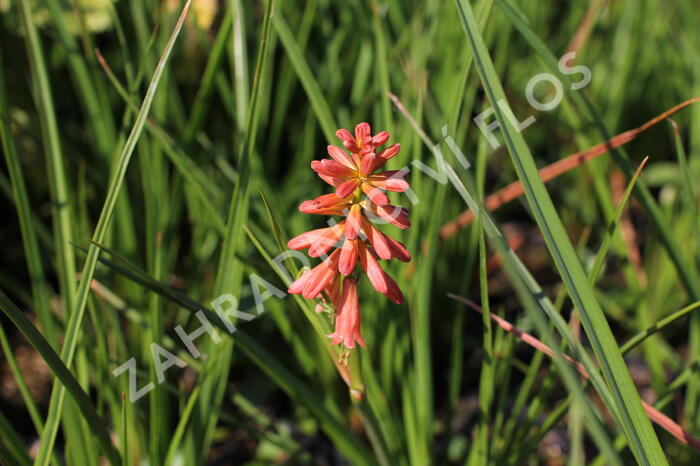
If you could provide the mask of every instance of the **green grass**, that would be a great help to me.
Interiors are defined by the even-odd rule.
[[[692,105],[632,140],[544,184],[537,170],[613,137],[700,93],[699,14],[691,1],[547,2],[516,0],[402,0],[289,1],[22,0],[0,3],[0,193],[4,199],[0,229],[0,339],[3,391],[0,395],[0,461],[4,464],[347,464],[378,465],[697,464],[699,452],[649,420],[642,398],[691,436],[700,436],[700,318],[699,245],[700,105]],[[308,166],[325,153],[339,127],[351,129],[364,120],[402,145],[387,169],[410,168],[411,195],[390,193],[391,202],[410,208],[412,227],[402,232],[388,224],[380,229],[405,243],[413,254],[411,263],[381,262],[406,295],[405,303],[396,306],[361,280],[362,333],[368,345],[347,355],[329,341],[331,321],[300,295],[279,297],[304,265],[298,258],[278,259],[290,237],[324,225],[325,218],[298,213],[299,203],[330,191]],[[531,77],[547,72],[563,83],[562,104],[547,113],[531,107],[524,92]],[[593,80],[582,90],[570,88],[581,76],[562,73],[558,63],[575,37],[582,38],[571,66],[588,66]],[[173,329],[198,330],[200,309],[223,339],[218,343],[205,333],[193,341],[203,356],[193,357]],[[555,353],[551,359],[492,323],[489,311],[536,336]],[[515,181],[522,183],[524,196],[490,213],[479,208],[486,196]],[[154,342],[187,364],[169,368],[161,385],[151,358]],[[234,334],[217,316],[217,297],[234,295],[240,305]],[[115,377],[112,371],[134,357],[137,387],[155,384],[145,397],[131,403],[129,373]],[[491,106],[501,148],[494,150],[473,119]],[[477,220],[444,240],[439,231],[467,208]],[[541,83],[534,93],[542,101],[552,98],[552,87]],[[537,120],[521,133],[512,122],[533,115]],[[483,316],[466,311],[463,298],[480,303]],[[586,382],[565,357],[579,361],[589,376]],[[453,155],[456,149],[470,162],[466,170]],[[259,316],[255,299],[263,293],[265,312]],[[52,377],[41,378],[40,358]]]

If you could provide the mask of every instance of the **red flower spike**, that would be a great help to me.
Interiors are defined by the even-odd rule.
[[[345,239],[340,253],[338,271],[346,276],[352,273],[355,267],[359,252],[358,240],[351,240]]]
[[[336,161],[349,168],[353,169],[354,165],[351,158],[340,148],[336,146],[330,145],[327,148],[328,154]]]
[[[346,178],[352,176],[354,171],[353,169],[335,160],[327,159],[315,160],[311,162],[311,168],[320,175],[331,176],[329,177]]]
[[[386,237],[377,228],[376,229],[366,217],[363,217],[362,225],[363,231],[369,242],[373,247],[380,258],[387,260],[391,259],[391,250]]]
[[[335,249],[321,264],[305,272],[289,286],[289,292],[302,295],[306,299],[320,298],[323,303],[328,299],[336,311],[335,332],[329,336],[332,344],[343,344],[351,350],[357,345],[366,346],[360,332],[360,314],[357,281],[363,270],[374,288],[396,303],[402,304],[404,297],[396,282],[382,270],[377,259],[410,261],[411,255],[403,244],[387,236],[372,224],[371,217],[403,229],[410,227],[407,209],[391,204],[386,192],[404,192],[410,188],[406,179],[407,170],[391,170],[375,173],[400,151],[400,144],[395,144],[383,150],[378,149],[389,141],[389,133],[384,130],[372,136],[370,124],[364,122],[357,125],[352,133],[346,129],[339,129],[336,133],[344,148],[333,145],[326,147],[330,158],[311,161],[311,168],[322,179],[335,188],[335,192],[302,203],[299,208],[303,213],[345,216],[344,220],[335,225],[303,233],[287,242],[290,249],[307,249],[310,257],[320,257]],[[356,267],[359,259],[361,268]]]
[[[411,257],[410,254],[404,245],[398,241],[385,235],[371,224],[371,222],[365,217],[363,217],[362,227],[365,235],[379,258],[386,260],[396,258],[401,261],[406,262],[410,261]]]
[[[341,238],[345,225],[345,220],[332,227],[319,229],[310,231],[302,234],[288,241],[287,246],[291,249],[302,249],[309,248],[309,256],[314,257],[318,257],[327,253]]]
[[[390,205],[379,206],[371,202],[367,202],[366,206],[375,216],[384,221],[398,227],[398,228],[405,229],[410,227],[410,221],[408,218],[408,210],[402,207]]]
[[[345,148],[352,153],[356,153],[360,151],[360,150],[354,137],[347,129],[339,129],[336,133],[336,135],[342,142]]]
[[[337,187],[336,192],[336,196],[343,198],[350,196],[361,184],[360,180],[356,178],[353,178],[344,182]]]
[[[365,122],[363,122],[355,126],[355,138],[359,145],[362,152],[363,146],[370,144],[372,139],[371,134],[371,128],[369,124]]]
[[[388,298],[398,305],[403,304],[404,298],[403,294],[398,286],[391,276],[385,273],[385,278],[387,282],[387,292],[385,293]]]
[[[325,290],[334,308],[339,308],[341,295],[341,279],[340,275],[335,275],[326,287]]]
[[[369,181],[375,186],[388,191],[403,192],[409,189],[409,185],[402,176],[406,174],[406,170],[395,170],[393,171],[387,171],[378,173],[370,176]]]
[[[365,342],[360,332],[360,312],[358,295],[356,281],[351,278],[344,280],[343,287],[343,291],[336,317],[335,332],[329,335],[332,344],[338,344],[343,343],[348,349],[353,349],[356,341],[362,347],[366,346]]]
[[[386,194],[376,187],[371,185],[368,183],[362,183],[361,186],[362,191],[369,197],[371,201],[377,205],[382,206],[389,204],[389,200]]]
[[[384,294],[397,304],[403,303],[403,295],[394,280],[382,270],[371,249],[365,246],[360,246],[360,261],[362,266],[365,270],[370,281],[374,288],[379,292]]]
[[[372,141],[372,145],[376,147],[380,146],[384,144],[388,141],[390,135],[387,131],[383,131],[373,136]]]
[[[299,205],[299,210],[304,213],[330,215],[343,215],[343,212],[349,203],[346,199],[340,198],[334,193],[323,195],[313,200],[308,200]]]
[[[334,278],[338,271],[338,263],[340,250],[336,249],[327,259],[317,266],[304,274],[289,286],[288,291],[293,294],[299,294],[299,291],[305,299],[311,299],[317,297],[321,292]]]
[[[360,230],[361,226],[362,211],[359,204],[353,204],[351,208],[347,217],[346,225],[345,230],[345,236],[347,239],[354,240],[357,236]]]
[[[360,173],[365,174],[365,175],[371,173],[376,162],[377,156],[372,152],[364,156],[361,161],[360,166]]]
[[[378,154],[374,165],[371,170],[373,171],[381,167],[392,158],[397,155],[400,149],[400,144],[395,144]]]
[[[304,288],[311,272],[310,270],[306,270],[293,282],[292,282],[288,288],[288,292],[291,294],[300,294]]]
[[[394,239],[382,234],[388,243],[392,258],[396,258],[403,262],[408,262],[412,259],[410,253],[407,249],[404,244]]]
[[[363,244],[360,248],[360,262],[368,277],[373,287],[379,292],[383,294],[386,294],[388,290],[387,284],[384,273],[371,250]]]

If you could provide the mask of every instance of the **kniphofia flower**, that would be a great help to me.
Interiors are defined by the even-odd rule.
[[[385,131],[372,135],[370,125],[364,122],[356,126],[354,135],[342,128],[336,132],[345,149],[330,144],[327,149],[330,159],[314,160],[310,166],[322,179],[335,188],[335,192],[301,203],[299,210],[305,213],[344,217],[341,221],[330,226],[303,233],[287,242],[290,249],[307,249],[310,257],[323,257],[322,263],[310,270],[306,270],[289,288],[290,293],[300,294],[307,299],[328,300],[335,310],[335,330],[330,336],[332,344],[343,344],[352,350],[356,344],[366,346],[362,335],[357,281],[364,272],[374,288],[399,305],[403,302],[403,294],[394,280],[381,267],[378,261],[396,258],[407,263],[411,255],[403,244],[385,234],[374,225],[372,220],[388,223],[403,229],[410,227],[408,211],[402,207],[391,205],[385,191],[402,192],[410,188],[405,178],[407,171],[393,170],[376,172],[400,151],[399,143],[379,150],[389,139],[389,133]]]

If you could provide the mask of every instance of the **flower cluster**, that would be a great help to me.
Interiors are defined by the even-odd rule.
[[[410,254],[402,243],[387,236],[375,227],[371,220],[389,223],[403,229],[410,227],[408,211],[402,207],[391,205],[385,191],[402,192],[410,188],[404,177],[407,171],[377,171],[399,152],[399,143],[379,150],[389,139],[389,133],[385,131],[372,135],[370,125],[364,122],[356,126],[354,135],[344,128],[335,132],[349,153],[337,146],[329,145],[327,149],[330,159],[314,160],[310,166],[321,178],[335,188],[335,192],[302,203],[298,208],[303,213],[344,216],[341,221],[328,227],[310,231],[291,239],[287,244],[290,249],[307,249],[310,257],[324,257],[323,262],[311,270],[307,270],[289,286],[289,293],[300,294],[307,299],[319,298],[324,292],[336,311],[334,332],[330,336],[333,345],[342,343],[349,349],[355,348],[355,342],[364,347],[365,343],[360,331],[360,311],[357,287],[360,271],[355,270],[358,262],[374,288],[398,304],[403,303],[403,294],[393,279],[383,271],[378,261],[395,258],[406,262],[410,260]]]

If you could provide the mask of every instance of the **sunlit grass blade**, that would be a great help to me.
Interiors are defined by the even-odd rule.
[[[244,329],[237,328],[234,337],[239,348],[257,365],[282,389],[294,400],[303,403],[319,420],[328,436],[332,438],[341,452],[355,464],[370,465],[375,463],[366,448],[350,430],[344,425],[322,404],[318,402],[318,397],[282,363],[274,358],[270,353],[256,342],[254,337],[246,333]],[[168,300],[192,312],[203,311],[212,324],[225,332],[229,332],[226,326],[214,311],[193,300],[180,292],[150,277],[143,272],[129,267],[120,266],[106,259],[101,257],[100,261],[112,269]]]
[[[158,139],[166,154],[182,176],[186,180],[198,199],[209,214],[215,228],[222,234],[225,230],[225,225],[215,203],[223,198],[223,194],[215,186],[208,182],[207,177],[194,161],[189,158],[177,145],[164,129],[155,122],[149,119],[146,122],[146,129]],[[99,62],[114,87],[130,108],[137,112],[138,106],[114,74],[101,53],[97,49],[96,54]]]
[[[335,131],[338,127],[332,114],[328,104],[306,60],[303,55],[303,51],[299,48],[290,29],[283,17],[278,14],[273,19],[274,26],[280,40],[287,54],[295,69],[300,81],[304,88],[321,126],[327,142],[330,143],[335,140]]]
[[[81,47],[76,37],[70,30],[68,23],[72,19],[63,13],[61,2],[57,0],[46,0],[45,4],[51,14],[52,24],[56,31],[59,42],[67,52],[68,67],[76,84],[75,88],[78,93],[79,101],[86,116],[86,120],[90,128],[99,153],[106,161],[112,156],[116,139],[114,124],[111,112],[105,112],[101,105],[105,101],[104,96],[100,95],[100,89],[93,80],[90,71],[90,65],[79,51]]]
[[[654,407],[642,401],[643,407],[650,419],[654,420],[657,424],[683,443],[688,444],[692,446],[700,451],[700,441],[692,436],[681,428],[681,426],[666,416]],[[523,342],[544,353],[551,358],[557,358],[556,351],[528,333],[524,332],[505,320],[491,313],[490,318],[503,329],[515,335]],[[568,364],[575,366],[579,373],[587,378],[588,374],[582,364],[578,363],[568,356],[563,356]],[[452,295],[451,297],[465,303],[472,309],[482,312],[479,307],[461,297]]]
[[[612,222],[608,227],[608,233],[604,238],[599,248],[593,265],[588,275],[588,280],[590,284],[594,286],[597,281],[605,260],[610,244],[623,212],[641,172],[648,160],[648,157],[645,157],[630,181],[617,208]]]
[[[122,405],[121,418],[122,428],[120,433],[121,435],[121,448],[122,466],[128,466],[129,458],[128,442],[127,425],[127,415],[125,394],[123,391],[121,394],[121,407]]]
[[[273,210],[271,205],[263,189],[259,187],[259,193],[265,207],[268,217],[269,222],[272,228],[272,233],[278,247],[281,252],[287,250],[285,240],[286,236],[282,230],[282,228],[278,220],[278,217]]]
[[[73,240],[73,218],[71,210],[69,183],[65,171],[65,162],[61,147],[58,126],[48,74],[41,45],[37,31],[34,24],[30,6],[28,0],[21,0],[19,4],[26,36],[28,54],[38,93],[37,106],[38,104],[43,139],[46,155],[49,184],[53,205],[52,213],[54,234],[54,245],[61,293],[65,301],[65,305],[71,312],[74,301],[76,289],[75,282],[75,261],[73,253],[68,246],[69,242]]]
[[[479,206],[473,194],[469,192],[450,165],[445,163],[443,167],[449,180],[470,209],[479,213],[479,217],[490,242],[501,256],[507,273],[523,301],[528,304],[525,307],[536,323],[539,331],[550,341],[554,342],[554,337],[551,329],[540,314],[540,310],[550,319],[569,347],[574,349],[585,367],[598,393],[609,407],[614,405],[609,391],[588,353],[574,337],[567,324],[529,271],[510,247],[488,212]],[[558,353],[557,365],[567,388],[577,401],[589,407],[584,411],[586,415],[587,425],[595,441],[612,464],[619,464],[620,462],[601,426],[598,418],[594,415],[595,409],[585,396],[574,375]],[[421,134],[426,144],[435,153],[438,149],[405,109],[401,112],[408,118],[416,131]],[[499,430],[503,420],[502,416],[497,416],[495,429]],[[502,414],[502,406],[497,409]],[[530,304],[534,300],[536,307]],[[505,400],[501,398],[501,405]]]
[[[583,92],[571,90],[571,78],[563,73],[558,69],[558,60],[545,44],[530,27],[527,22],[512,6],[508,0],[496,0],[497,5],[505,13],[535,52],[541,57],[544,63],[555,76],[560,79],[567,94],[581,111],[587,113],[595,128],[605,140],[609,140],[612,136],[606,127],[599,113]],[[669,254],[684,285],[694,300],[700,299],[700,281],[695,270],[687,264],[665,221],[660,209],[646,184],[640,180],[636,185],[634,194],[646,211],[658,232]],[[614,148],[611,152],[616,162],[628,177],[632,177],[635,169],[623,148]]]
[[[104,422],[97,414],[93,404],[78,382],[55,351],[21,310],[11,302],[4,292],[0,290],[0,308],[5,314],[24,335],[44,360],[64,388],[70,393],[93,432],[111,463],[115,465],[120,464],[120,456],[112,444],[111,439]]]
[[[576,403],[580,403],[586,420],[586,425],[596,445],[600,448],[608,463],[620,466],[623,464],[613,448],[591,402],[587,399],[578,379],[572,369],[568,367],[570,358],[557,350],[549,350],[548,355],[554,360],[560,376]],[[532,294],[525,280],[509,260],[503,263],[506,269],[511,269],[510,274],[513,285],[521,299],[528,314],[534,321],[543,338],[553,343],[555,342],[553,331],[546,322],[544,313],[540,312],[536,296]],[[455,295],[449,296],[474,308],[479,306],[474,306],[467,300]],[[490,318],[509,331],[513,330],[502,326],[503,320],[491,313]],[[493,242],[498,250],[502,249],[498,242]],[[522,339],[522,331],[517,336]],[[531,341],[527,336],[524,341]],[[501,254],[507,252],[503,249]]]
[[[700,301],[691,304],[679,310],[660,320],[655,324],[630,338],[628,341],[621,346],[621,351],[623,355],[626,354],[649,337],[665,328],[666,327],[681,318],[700,308]]]
[[[238,296],[242,288],[243,264],[237,255],[244,246],[245,233],[244,228],[249,212],[249,201],[251,176],[256,138],[263,102],[263,94],[268,77],[269,59],[273,48],[272,25],[276,10],[274,0],[266,0],[262,24],[253,83],[246,114],[246,123],[235,159],[239,177],[231,195],[229,202],[226,225],[217,266],[213,291],[215,295],[229,293]],[[230,367],[233,349],[233,340],[226,338],[222,346],[214,352],[214,356],[207,362],[207,371],[201,382],[202,389],[188,434],[192,440],[199,461],[203,460],[203,456],[210,446],[218,418],[217,409],[222,402]],[[248,98],[237,94],[236,99]]]
[[[636,171],[634,177],[630,181],[620,202],[615,212],[614,217],[609,226],[607,232],[596,255],[596,259],[592,268],[588,275],[588,279],[591,284],[595,284],[605,259],[612,236],[613,237],[621,216],[628,201],[634,186],[648,158],[645,158]],[[566,411],[571,405],[573,398],[571,394],[566,400],[559,405],[554,411],[547,416],[547,420],[542,424],[540,433],[535,437],[540,439],[563,417]],[[644,333],[639,333],[633,340],[631,346],[625,345],[620,349],[623,356],[637,344],[642,342],[645,337]],[[529,454],[529,450],[520,451],[521,458],[525,457]],[[686,314],[680,312],[674,318],[679,318]],[[653,333],[655,330],[653,327],[647,330]],[[667,321],[666,325],[670,324],[674,319]]]
[[[483,320],[483,359],[479,385],[479,396],[480,420],[477,442],[475,446],[477,463],[486,466],[490,463],[490,453],[489,430],[491,423],[491,407],[496,380],[494,379],[493,335],[491,326],[489,297],[488,292],[488,279],[486,249],[483,229],[479,228],[479,279],[481,295],[481,301]]]
[[[184,131],[183,139],[186,144],[190,143],[194,138],[196,131],[199,129],[206,114],[206,106],[210,98],[212,89],[217,72],[220,66],[227,42],[231,33],[233,21],[231,15],[226,15],[218,31],[211,50],[206,66],[189,115],[187,125]]]
[[[164,465],[175,464],[175,459],[186,427],[190,419],[193,410],[199,397],[200,390],[200,386],[197,386],[190,394],[184,408],[181,413],[177,426],[174,433],[171,438],[165,457]]]
[[[76,282],[75,277],[76,267],[74,254],[69,245],[75,234],[75,222],[69,177],[66,172],[67,162],[63,154],[58,125],[58,116],[56,112],[49,72],[47,68],[43,49],[29,2],[24,0],[18,3],[25,37],[25,43],[29,60],[33,84],[36,91],[36,103],[38,110],[46,162],[49,192],[52,201],[51,205],[53,238],[53,250],[55,257],[55,268],[66,317],[70,316],[74,309],[76,294]],[[80,419],[76,406],[70,402],[64,416],[64,432],[67,442],[74,445],[76,449],[85,449],[89,452],[77,458],[78,466],[88,463],[93,457],[93,452],[86,426]],[[47,441],[41,443],[39,455],[43,466],[49,461],[54,440],[52,435]],[[55,432],[58,428],[61,416],[60,411],[56,417],[47,416],[45,428]],[[77,367],[80,378],[85,381],[85,357],[78,358],[82,364]]]
[[[671,125],[676,155],[678,161],[681,178],[681,184],[684,196],[684,204],[695,219],[692,223],[691,228],[696,238],[700,238],[700,221],[698,214],[698,208],[696,202],[696,196],[697,190],[696,185],[693,181],[693,172],[688,162],[688,158],[683,143],[680,128],[673,119],[668,119]],[[695,261],[698,267],[700,267],[700,247],[695,251]]]
[[[31,210],[27,189],[11,129],[9,120],[10,116],[9,107],[6,99],[5,80],[1,50],[0,53],[0,138],[11,183],[13,196],[17,211],[27,266],[31,280],[32,295],[35,308],[44,333],[48,341],[55,345],[56,339],[53,321],[49,307],[50,287],[46,279],[43,263]]]
[[[378,86],[380,95],[389,92],[391,88],[389,67],[387,57],[388,49],[386,41],[382,16],[382,9],[376,1],[372,0],[371,4],[373,21],[374,43],[375,44],[374,53],[378,78]],[[393,132],[393,121],[390,102],[386,99],[382,99],[381,105],[382,115],[381,123],[383,128],[389,132]]]
[[[660,444],[642,407],[640,398],[601,308],[586,277],[584,271],[539,174],[524,138],[511,122],[511,111],[468,2],[457,0],[457,5],[469,43],[474,51],[476,65],[487,95],[494,108],[507,147],[519,178],[523,184],[528,202],[556,266],[580,315],[583,324],[611,391],[615,405],[608,408],[616,413],[636,458],[641,464],[656,465],[668,464]]]
[[[249,99],[250,101],[247,49],[246,44],[245,12],[241,0],[229,0],[229,14],[232,18],[232,26],[233,34],[232,39],[229,43],[230,59],[230,64],[234,78],[235,100],[233,103],[235,107],[235,114],[237,126],[240,131],[244,131],[247,118],[247,113],[249,109]]]
[[[568,156],[539,170],[540,177],[543,182],[547,182],[577,167],[635,139],[641,134],[681,110],[700,101],[699,97],[681,103],[654,118],[637,128],[621,133],[605,142]],[[485,200],[486,209],[492,211],[520,197],[524,192],[521,181],[515,181],[505,187],[488,196]],[[459,217],[441,227],[441,237],[446,238],[456,234],[460,229],[469,225],[474,217],[470,210],[466,210]]]
[[[31,460],[23,441],[19,434],[13,427],[11,423],[1,411],[0,414],[0,460],[5,464],[11,465],[16,464],[23,466],[31,465]]]
[[[25,379],[19,367],[15,356],[11,348],[6,334],[4,329],[0,324],[0,348],[5,355],[6,361],[14,378],[15,382],[26,407],[33,424],[37,432],[41,432],[43,428],[43,420],[27,386]]]
[[[66,332],[63,346],[61,350],[61,358],[68,367],[72,362],[79,339],[90,286],[98,260],[100,249],[95,243],[100,243],[104,241],[132,154],[144,126],[161,77],[178,35],[182,27],[191,0],[188,0],[156,68],[142,105],[131,132],[121,152],[115,171],[112,176],[103,207],[93,235],[93,242],[89,248],[76,296],[75,307],[71,313],[66,328]],[[49,459],[58,429],[58,423],[62,412],[65,394],[65,389],[60,383],[53,386],[51,400],[39,452],[35,461],[36,466],[45,466]],[[63,249],[71,251],[66,244]]]

